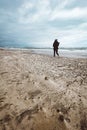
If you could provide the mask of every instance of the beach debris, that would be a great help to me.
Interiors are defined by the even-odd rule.
[[[62,122],[64,121],[64,116],[62,112],[59,112],[58,120]]]
[[[48,80],[48,77],[43,78],[46,80]]]

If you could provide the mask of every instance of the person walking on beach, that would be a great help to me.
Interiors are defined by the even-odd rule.
[[[59,57],[58,51],[59,43],[56,38],[53,44],[54,56],[54,58],[56,53]]]

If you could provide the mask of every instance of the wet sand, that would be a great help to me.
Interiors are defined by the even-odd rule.
[[[54,57],[45,55],[35,54],[34,54],[27,50],[16,50],[12,51],[12,50],[1,49],[0,52],[0,130],[87,130],[87,59],[77,58]]]

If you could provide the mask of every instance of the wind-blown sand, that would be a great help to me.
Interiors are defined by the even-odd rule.
[[[0,52],[0,130],[87,130],[87,59],[79,59],[59,57],[55,57],[45,55],[33,54],[31,52],[24,50],[18,51],[14,51],[1,49]]]

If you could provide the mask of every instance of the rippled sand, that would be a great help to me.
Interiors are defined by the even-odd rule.
[[[59,57],[55,57],[44,55],[34,54],[27,50],[13,50],[15,51],[1,49],[0,52],[0,130],[87,130],[87,59],[79,59]]]

